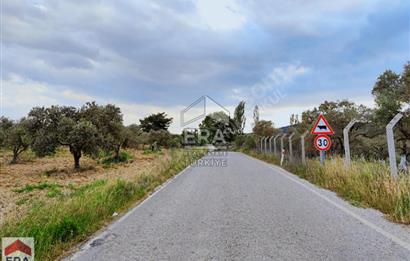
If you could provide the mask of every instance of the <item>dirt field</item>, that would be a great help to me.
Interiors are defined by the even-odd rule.
[[[28,152],[21,156],[22,160],[17,164],[9,164],[11,157],[11,152],[2,152],[2,156],[0,160],[0,224],[6,220],[10,216],[23,214],[32,203],[40,201],[52,201],[58,195],[70,192],[71,188],[86,184],[101,179],[114,179],[121,178],[127,180],[131,179],[139,175],[145,170],[152,167],[153,163],[159,157],[163,157],[163,154],[152,154],[144,155],[143,151],[131,150],[127,150],[132,159],[125,163],[112,164],[108,166],[98,162],[95,160],[85,156],[81,157],[81,171],[74,171],[73,166],[73,160],[71,154],[66,150],[60,150],[57,154],[51,157],[37,158]]]

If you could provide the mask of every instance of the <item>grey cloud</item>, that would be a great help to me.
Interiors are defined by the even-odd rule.
[[[220,32],[199,26],[194,1],[79,1],[39,1],[37,5],[24,1],[15,0],[4,2],[5,19],[5,74],[15,73],[34,80],[47,82],[53,85],[69,86],[75,90],[86,90],[89,95],[103,95],[110,96],[113,92],[124,100],[140,102],[171,103],[176,104],[205,94],[222,96],[229,96],[229,92],[238,85],[244,88],[258,82],[278,64],[299,62],[310,67],[311,63],[320,68],[329,67],[325,85],[332,81],[332,73],[339,68],[336,63],[346,63],[344,47],[360,29],[361,22],[371,11],[372,1],[339,0],[335,1],[256,1],[240,0],[242,7],[238,12],[243,12],[248,22],[238,30]]]

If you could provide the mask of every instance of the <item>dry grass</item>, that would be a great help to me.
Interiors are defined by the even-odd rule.
[[[406,224],[410,224],[410,176],[405,174],[400,175],[397,179],[392,178],[388,166],[382,163],[359,160],[353,161],[351,168],[345,168],[343,159],[340,156],[327,160],[323,166],[316,160],[308,160],[306,166],[295,164],[286,163],[284,168],[297,175],[315,184],[327,189],[334,191],[340,196],[348,200],[358,206],[375,208],[386,214],[387,218],[395,222]],[[279,160],[272,155],[258,153],[252,151],[247,153],[252,156],[277,165]]]
[[[70,193],[61,195],[53,201],[40,204],[34,204],[25,215],[19,218],[10,219],[0,227],[0,237],[7,236],[26,236],[35,238],[36,260],[55,260],[63,253],[79,242],[86,240],[91,234],[113,219],[112,213],[125,211],[136,202],[143,199],[159,185],[180,171],[195,160],[201,157],[206,152],[200,151],[194,154],[190,151],[177,150],[165,153],[160,157],[156,158],[145,171],[127,180],[121,178],[111,179],[98,179],[93,182],[73,187]],[[53,187],[53,185],[47,184],[39,187]]]
[[[45,202],[54,201],[57,196],[71,193],[73,187],[81,186],[95,181],[100,179],[113,180],[120,178],[124,180],[129,180],[133,179],[152,167],[152,163],[165,156],[167,152],[166,151],[162,154],[153,154],[145,155],[143,151],[133,150],[127,150],[133,159],[130,161],[109,166],[99,163],[95,160],[88,157],[82,157],[81,161],[82,167],[80,171],[73,170],[73,160],[69,150],[61,149],[54,156],[42,158],[36,158],[29,152],[24,153],[22,158],[18,164],[9,164],[11,157],[11,152],[3,152],[0,161],[0,224],[9,218],[24,214],[31,206],[35,202],[41,201]],[[20,192],[24,188],[29,188]]]

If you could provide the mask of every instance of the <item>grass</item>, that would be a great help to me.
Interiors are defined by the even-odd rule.
[[[379,210],[387,215],[388,219],[398,223],[410,224],[410,175],[401,175],[396,179],[391,177],[388,166],[378,162],[370,162],[363,160],[354,160],[350,168],[345,168],[343,158],[339,157],[327,160],[322,167],[318,160],[308,159],[306,165],[285,163],[283,167],[289,171],[307,180],[312,183],[335,192],[341,197],[351,202],[354,206],[369,207]],[[254,151],[244,151],[249,155],[273,164],[279,165],[279,160],[272,155],[259,153]]]
[[[119,156],[118,158],[110,154],[105,157],[101,160],[101,163],[108,166],[112,164],[126,162],[132,159],[131,155],[127,154],[129,153],[125,151],[120,151]]]
[[[36,189],[38,190],[42,190],[46,189],[55,190],[59,188],[61,186],[57,184],[51,184],[46,182],[42,182],[44,183],[34,184],[35,185],[29,184],[24,187],[18,189],[12,190],[13,192],[20,193],[30,192]]]
[[[12,190],[13,192],[20,193],[24,193],[31,192],[34,190],[43,190],[47,189],[48,191],[46,195],[47,197],[52,198],[59,196],[63,195],[62,194],[61,189],[60,191],[61,186],[57,184],[52,184],[45,182],[44,183],[34,184],[35,185],[29,184],[21,188]],[[25,203],[26,202],[21,202],[20,201],[16,202],[17,205],[21,205]]]
[[[59,197],[54,203],[33,205],[26,215],[17,220],[10,220],[0,227],[0,237],[12,236],[17,237],[35,237],[36,260],[57,260],[62,253],[76,244],[85,240],[108,222],[113,219],[112,214],[116,212],[125,211],[135,203],[144,198],[159,185],[179,172],[195,160],[204,155],[206,151],[196,152],[178,150],[171,152],[156,162],[153,168],[132,181],[117,180],[112,182],[105,180],[98,180],[92,183],[78,187],[74,185],[67,186],[74,192]],[[24,192],[34,188],[25,186],[20,192]]]
[[[146,149],[143,151],[143,155],[161,155],[165,154],[160,150],[156,150]]]

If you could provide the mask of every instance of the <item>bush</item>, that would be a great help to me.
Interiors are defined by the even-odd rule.
[[[102,163],[105,165],[110,165],[110,164],[126,162],[132,159],[131,155],[127,154],[129,153],[125,151],[120,151],[118,157],[116,157],[110,153],[104,159],[103,157]]]

